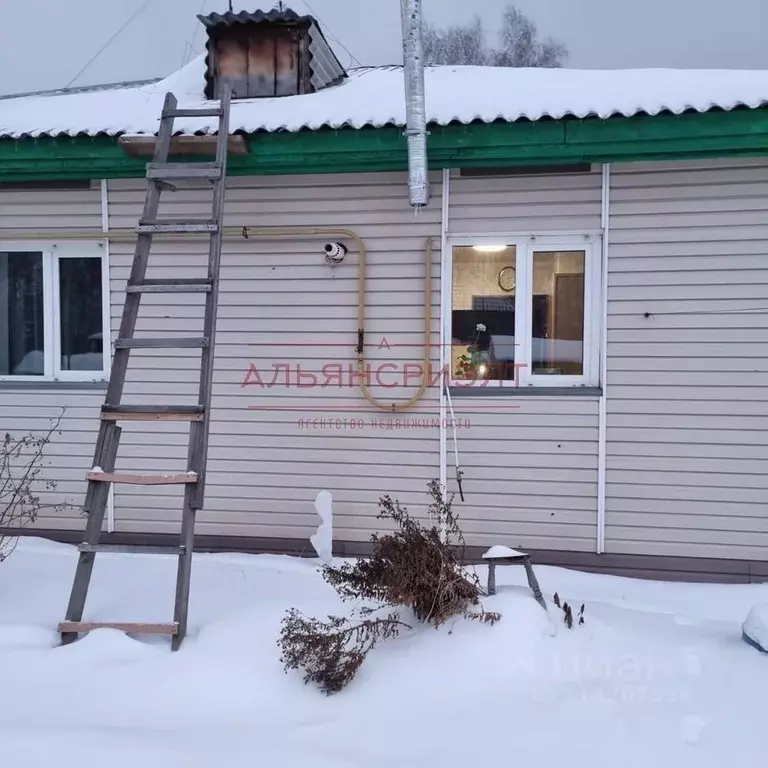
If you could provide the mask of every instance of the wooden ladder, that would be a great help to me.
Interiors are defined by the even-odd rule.
[[[172,650],[178,650],[186,634],[196,511],[203,507],[210,420],[210,410],[222,240],[222,224],[225,189],[231,91],[224,87],[218,106],[199,109],[179,109],[172,93],[166,95],[152,162],[147,165],[148,184],[143,214],[136,229],[137,241],[118,337],[115,341],[111,372],[104,405],[101,410],[99,431],[83,509],[88,517],[65,620],[58,627],[64,645],[76,640],[79,633],[102,627],[109,627],[128,632],[172,635]],[[168,624],[112,622],[83,622],[82,618],[96,554],[100,552],[120,552],[179,555],[173,622]],[[170,547],[99,544],[110,487],[120,483],[140,485],[185,484],[180,544]],[[157,405],[121,405],[131,349],[175,349],[201,348],[198,404],[191,406]],[[115,471],[121,428],[117,424],[122,421],[186,421],[190,423],[186,473],[151,476],[122,474]],[[134,336],[142,293],[189,293],[206,293],[203,336],[188,338],[138,338]],[[209,236],[208,272],[205,278],[183,279],[146,279],[150,250],[154,236],[166,233],[203,233]],[[168,163],[175,118],[215,116],[219,118],[216,158],[212,163]],[[204,221],[157,219],[161,191],[177,189],[172,182],[181,179],[207,179],[213,184],[212,218]]]

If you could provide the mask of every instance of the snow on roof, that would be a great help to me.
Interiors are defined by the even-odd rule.
[[[671,113],[717,109],[754,108],[768,105],[768,71],[706,70],[586,70],[440,66],[426,69],[427,120],[433,124],[529,120],[545,118],[579,117]],[[165,92],[172,91],[184,108],[204,105],[205,59],[202,55],[177,72],[156,83],[89,92],[28,96],[4,100],[0,108],[0,136],[13,137],[55,135],[143,134],[156,132]],[[405,125],[405,103],[402,67],[366,67],[351,71],[348,81],[312,94],[271,98],[237,100],[232,106],[231,130],[244,132]],[[209,133],[217,131],[216,118],[177,119],[175,126],[179,134]]]

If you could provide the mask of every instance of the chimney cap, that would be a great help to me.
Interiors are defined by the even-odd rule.
[[[254,35],[258,37],[269,27],[298,30],[298,34],[305,42],[306,47],[299,54],[300,62],[306,62],[306,76],[300,76],[305,86],[299,86],[298,94],[284,94],[295,95],[317,91],[340,83],[349,76],[326,38],[316,19],[310,15],[300,15],[288,8],[267,11],[214,13],[196,16],[207,29],[205,68],[205,96],[209,99],[215,98],[218,74],[219,46],[224,39],[231,36],[239,37],[240,31],[234,28],[239,27],[247,30],[247,36]],[[244,98],[279,95],[271,92],[261,94],[254,92],[246,96],[233,94],[233,98]],[[251,86],[246,86],[247,93]]]
[[[207,15],[199,14],[197,17],[206,28],[210,30],[215,27],[254,23],[302,23],[319,25],[316,19],[309,15],[300,15],[291,9],[286,8],[282,11],[275,9],[266,12],[259,10],[252,12],[242,11],[237,13],[229,11],[222,14],[214,12]]]

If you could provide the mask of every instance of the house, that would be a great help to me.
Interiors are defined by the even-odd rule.
[[[376,500],[388,493],[416,512],[426,513],[426,485],[434,477],[461,494],[454,502],[471,547],[502,543],[535,551],[538,561],[636,575],[748,581],[768,575],[768,72],[518,70],[439,66],[426,71],[430,201],[415,214],[408,201],[403,70],[396,66],[343,70],[312,17],[274,12],[206,16],[207,54],[158,82],[68,90],[0,99],[0,431],[42,430],[66,409],[48,450],[44,477],[58,484],[42,500],[71,506],[42,513],[31,533],[78,542],[84,525],[80,510],[108,374],[111,339],[115,339],[146,186],[145,169],[166,91],[186,107],[200,106],[225,79],[234,88],[206,504],[197,521],[198,544],[209,549],[307,550],[318,521],[312,502],[320,489],[332,492],[336,546],[340,553],[358,553],[378,525]],[[116,486],[108,513],[109,538],[117,542],[159,542],[176,537],[181,511],[179,489]],[[199,351],[134,351],[124,401],[138,403],[195,402]],[[185,471],[187,424],[136,424],[125,427],[118,466],[134,472]],[[138,329],[167,337],[201,327],[202,301],[181,294],[144,298]],[[207,240],[156,238],[150,277],[192,277],[204,274]],[[203,218],[210,209],[207,182],[191,182],[163,195],[163,215]],[[180,118],[172,150],[181,157],[211,150],[215,118]],[[449,387],[439,386],[446,364]]]

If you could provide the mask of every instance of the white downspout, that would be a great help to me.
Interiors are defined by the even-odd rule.
[[[427,156],[427,126],[425,96],[425,79],[424,68],[422,7],[421,0],[401,0],[401,11],[405,89],[406,129],[405,134],[407,138],[409,202],[417,211],[428,204],[430,195]]]
[[[606,162],[602,166],[602,204],[601,217],[602,239],[602,259],[601,299],[602,305],[601,320],[600,367],[600,378],[601,394],[599,398],[598,429],[598,485],[597,508],[597,530],[596,551],[598,555],[605,552],[606,501],[607,445],[607,383],[608,297],[608,268],[610,229],[610,194],[611,166]]]
[[[438,359],[440,375],[439,384],[439,481],[444,500],[447,496],[447,409],[444,371],[446,363],[446,302],[449,298],[445,289],[446,282],[447,256],[447,243],[449,226],[450,204],[450,170],[446,168],[442,173],[441,250],[440,285],[440,311],[439,344]]]
[[[111,313],[111,296],[108,289],[110,284],[110,255],[108,190],[107,179],[101,179],[100,183],[101,195],[101,209],[102,231],[105,236],[103,241],[104,255],[102,263],[106,275],[101,284],[107,286],[107,291],[103,298],[105,310],[105,334],[102,342],[105,350],[105,356],[109,356],[111,363],[111,325],[110,321]],[[114,498],[114,485],[111,483],[107,499],[106,516],[107,533],[115,532]]]

